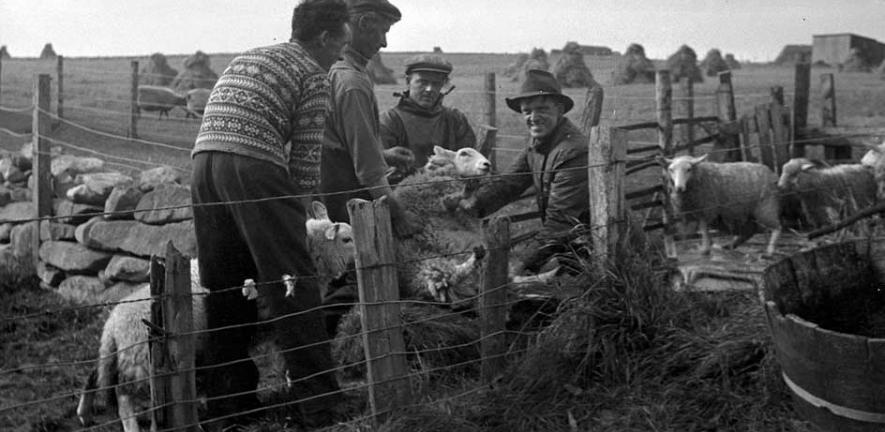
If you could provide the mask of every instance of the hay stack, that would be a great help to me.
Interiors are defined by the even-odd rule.
[[[568,42],[562,50],[562,54],[557,61],[553,68],[553,73],[560,85],[565,88],[574,88],[585,87],[589,88],[598,85],[594,79],[592,74],[584,61],[582,47],[576,42]]]
[[[733,54],[729,53],[727,53],[724,59],[730,70],[736,70],[741,68],[741,67],[740,63],[736,60]]]
[[[880,78],[885,79],[885,60],[883,60],[875,70],[875,72]]]
[[[774,61],[774,64],[783,65],[799,63],[811,60],[813,47],[810,45],[785,45],[784,47]]]
[[[524,65],[528,60],[530,56],[526,53],[519,53],[514,61],[508,65],[504,72],[504,76],[509,77],[514,77],[518,76]]]
[[[862,51],[858,48],[851,48],[849,54],[841,65],[841,71],[848,72],[871,72],[872,67],[866,59]]]
[[[714,48],[709,51],[701,63],[701,67],[708,77],[717,77],[719,72],[730,70],[727,62],[723,58],[720,50]]]
[[[178,74],[177,70],[169,66],[166,56],[159,52],[151,55],[149,60],[145,67],[140,71],[140,83],[146,85],[167,86],[175,79]]]
[[[57,55],[51,43],[46,43],[48,44],[45,44],[40,54],[40,59],[56,59]]]
[[[627,49],[625,53],[621,58],[616,66],[613,77],[613,83],[617,85],[634,84],[655,83],[655,66],[646,56],[643,46],[634,42]]]
[[[196,88],[203,88],[212,89],[219,76],[210,68],[210,57],[201,51],[198,51],[183,61],[184,70],[179,73],[171,83],[171,87],[176,91],[180,93],[185,93],[190,90]]]
[[[703,77],[701,71],[697,63],[697,56],[694,50],[686,45],[682,45],[677,52],[670,56],[667,60],[667,68],[670,70],[672,81],[677,82],[684,77],[688,77],[695,83],[703,82]]]
[[[443,52],[443,51],[440,46],[435,46],[433,49],[433,53],[438,54],[442,54]]]
[[[548,71],[550,67],[547,53],[541,48],[533,48],[526,61],[522,65],[517,74],[513,75],[511,79],[513,81],[521,81],[524,77],[526,71],[536,69]]]
[[[0,47],[0,59],[10,59],[11,57],[9,53],[8,54],[7,46],[5,45],[1,46]]]
[[[396,84],[397,81],[393,74],[393,70],[384,65],[380,53],[371,58],[367,66],[367,69],[371,75],[374,83],[377,84]]]

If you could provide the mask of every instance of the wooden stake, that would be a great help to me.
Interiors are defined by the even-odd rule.
[[[686,119],[694,119],[694,114],[693,85],[693,80],[689,77],[685,77],[680,80],[680,96]],[[695,141],[694,128],[693,123],[689,121],[682,126],[685,143],[691,143]],[[689,155],[694,155],[694,146],[688,148]]]
[[[57,58],[57,104],[56,115],[60,121],[64,117],[64,58],[61,54]]]
[[[496,114],[496,80],[495,73],[487,73],[485,76],[484,86],[485,94],[485,114],[484,119],[486,124],[493,127],[497,127]]]
[[[137,125],[139,110],[137,101],[138,95],[139,71],[138,73],[139,61],[131,61],[131,77],[130,100],[130,113],[129,136],[131,138],[138,138]]]
[[[617,246],[626,231],[626,216],[624,186],[627,140],[627,131],[607,126],[598,126],[591,130],[588,158],[588,177],[590,210],[590,225],[592,232],[593,249],[595,256],[594,261],[599,276],[605,275],[607,267],[616,256]]]
[[[835,92],[834,75],[831,73],[827,73],[820,76],[821,83],[822,107],[822,127],[837,127],[836,103]]]
[[[490,383],[498,373],[503,371],[505,363],[506,344],[505,329],[507,309],[507,293],[510,240],[510,220],[506,217],[495,217],[490,220],[486,220],[483,225],[483,240],[487,248],[488,253],[485,259],[485,265],[482,281],[482,290],[479,301],[481,324],[481,374],[484,382]]]
[[[33,174],[35,178],[33,196],[35,211],[34,217],[38,219],[52,215],[52,201],[50,144],[46,137],[51,129],[51,122],[49,116],[51,91],[50,86],[51,82],[49,74],[40,74],[35,81],[34,96],[34,108],[32,122],[32,146]],[[41,243],[39,226],[43,221],[37,223],[37,229],[33,238],[33,253],[35,266],[38,262]]]
[[[672,146],[673,123],[672,116],[672,96],[671,79],[669,70],[657,70],[656,75],[656,96],[658,131],[658,142],[660,149],[660,154],[665,157],[674,157]],[[677,251],[674,237],[676,230],[675,219],[670,201],[669,190],[669,181],[666,168],[662,172],[662,183],[665,188],[665,192],[662,196],[663,206],[662,218],[664,226],[664,239],[665,253],[668,258],[677,258]]]

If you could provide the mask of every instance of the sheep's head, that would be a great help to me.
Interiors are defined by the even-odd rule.
[[[777,186],[782,190],[788,190],[796,188],[798,179],[801,173],[818,167],[818,164],[806,158],[792,158],[782,166],[781,173]]]
[[[488,175],[491,170],[491,164],[489,160],[474,148],[468,147],[462,148],[456,151],[448,150],[438,146],[434,146],[434,154],[429,158],[425,167],[426,171],[451,170],[452,174],[461,177],[475,177]]]
[[[685,156],[681,156],[671,159],[664,159],[667,164],[667,171],[672,193],[677,195],[685,192],[686,186],[690,180],[695,166],[706,159],[708,155],[704,155],[699,157]]]
[[[884,138],[880,144],[862,143],[868,150],[861,159],[860,164],[867,166],[874,167],[879,164],[884,160],[883,156],[885,156],[885,140]]]
[[[312,205],[314,216],[306,221],[306,228],[308,240],[311,248],[311,253],[317,265],[317,270],[330,274],[324,276],[337,277],[344,273],[351,264],[355,262],[356,249],[353,239],[353,232],[350,224],[342,222],[332,222],[329,217],[326,208],[322,203],[314,201]]]

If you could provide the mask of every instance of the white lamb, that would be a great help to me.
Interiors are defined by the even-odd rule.
[[[711,248],[710,227],[715,226],[737,235],[729,247],[734,249],[758,231],[758,224],[773,230],[765,253],[768,257],[774,254],[775,246],[781,231],[779,199],[776,186],[778,178],[769,168],[762,164],[747,162],[717,163],[704,162],[706,155],[700,157],[680,156],[673,159],[666,159],[671,189],[671,201],[677,217],[697,222],[702,237],[701,252],[709,255]]]
[[[843,217],[873,204],[876,200],[876,185],[873,174],[873,168],[862,164],[845,164],[833,166],[823,166],[805,158],[793,158],[783,165],[778,187],[782,193],[795,194],[798,198],[803,214],[811,225],[816,228],[836,223]]]
[[[113,308],[103,328],[96,369],[92,372],[80,398],[77,414],[84,427],[92,423],[94,397],[98,389],[108,389],[108,406],[117,405],[124,432],[140,432],[137,416],[144,413],[150,400],[149,381],[150,371],[148,341],[149,336],[148,329],[142,320],[150,320],[150,285],[144,285]],[[346,223],[334,223],[328,217],[325,206],[318,202],[313,202],[314,216],[306,221],[308,244],[319,276],[317,282],[320,287],[326,286],[332,278],[340,276],[354,260],[355,250],[351,226]],[[191,270],[195,348],[198,361],[206,347],[206,336],[205,297],[207,290],[200,286],[196,260],[191,260]]]

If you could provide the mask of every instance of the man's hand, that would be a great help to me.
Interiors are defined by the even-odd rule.
[[[442,199],[442,204],[447,211],[452,212],[461,211],[473,217],[479,217],[479,210],[476,205],[476,199],[473,197],[464,198],[463,194],[458,193],[444,196]]]
[[[398,146],[383,150],[383,156],[388,166],[410,166],[414,164],[415,158],[414,153],[406,147]]]

